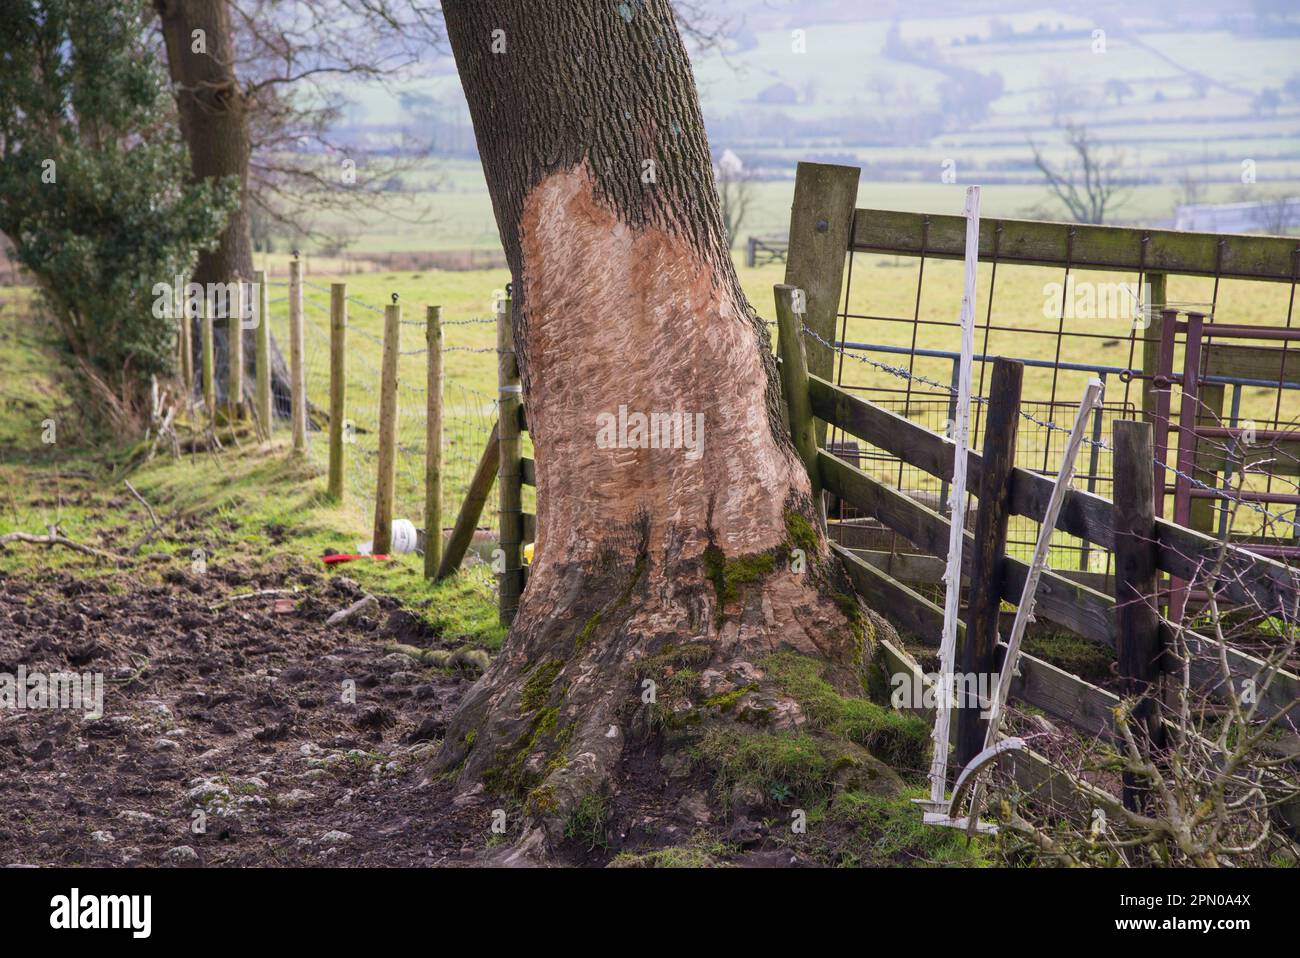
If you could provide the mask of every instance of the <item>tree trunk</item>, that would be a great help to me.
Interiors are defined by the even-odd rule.
[[[170,76],[175,88],[181,132],[189,150],[195,180],[237,177],[240,185],[239,205],[231,214],[216,248],[201,253],[191,281],[204,285],[253,279],[253,250],[247,192],[251,146],[248,105],[234,69],[235,43],[228,0],[153,0],[162,26]],[[271,344],[273,401],[277,416],[288,416],[290,389],[288,368],[274,339]],[[214,330],[214,360],[218,369],[223,368],[229,354],[227,330],[219,323]],[[255,350],[245,344],[245,399],[252,400],[255,387]],[[191,337],[196,369],[201,361],[201,335],[196,321]],[[218,382],[219,402],[225,404],[225,381]]]
[[[531,824],[525,844],[555,838],[567,815],[587,796],[616,789],[629,745],[687,713],[702,722],[789,715],[791,703],[775,699],[755,661],[784,648],[819,658],[840,690],[862,694],[871,625],[827,550],[806,475],[783,425],[775,363],[765,344],[765,327],[744,299],[730,259],[692,74],[667,0],[623,5],[496,0],[445,0],[444,13],[514,283],[514,330],[535,454],[538,510],[536,551],[515,624],[492,668],[469,692],[448,729],[434,769],[524,799]],[[702,449],[639,447],[634,429],[611,449],[608,425],[625,407],[627,415],[677,412],[703,421]],[[721,709],[708,707],[709,676],[716,674],[744,690]],[[664,683],[687,665],[702,681]]]

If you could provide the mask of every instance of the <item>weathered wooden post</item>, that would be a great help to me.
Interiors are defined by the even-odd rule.
[[[424,574],[427,579],[436,579],[440,567],[443,549],[441,500],[442,492],[443,339],[442,334],[441,306],[430,306],[426,308],[427,379],[425,507],[425,537]]]
[[[817,438],[809,394],[808,370],[802,332],[802,324],[806,299],[804,291],[786,284],[777,284],[774,288],[779,338],[778,347],[781,358],[780,373],[787,406],[792,441],[810,477],[814,501],[822,506],[820,475],[817,462]]]
[[[266,271],[257,271],[255,275],[257,311],[257,324],[255,328],[255,353],[256,367],[255,410],[259,428],[264,442],[270,442],[272,437],[274,412],[272,404],[271,369],[271,340],[268,277]]]
[[[1223,415],[1225,396],[1225,385],[1220,383],[1201,383],[1199,390],[1196,420],[1197,426],[1216,427],[1223,425]],[[1213,499],[1191,499],[1188,524],[1191,528],[1214,536],[1217,522],[1219,507]],[[1216,472],[1212,465],[1216,459],[1221,465],[1228,458],[1211,448],[1197,451],[1201,453],[1193,457],[1194,471],[1190,473],[1198,480],[1212,487],[1220,485]],[[1186,440],[1196,448],[1195,439],[1187,433],[1180,433],[1180,447]]]
[[[1115,601],[1116,605],[1118,666],[1125,696],[1141,697],[1131,716],[1136,739],[1158,749],[1164,740],[1157,690],[1164,653],[1158,603],[1158,572],[1156,563],[1153,429],[1148,422],[1122,420],[1114,423]],[[1146,799],[1147,788],[1131,773],[1123,773],[1123,800],[1126,807],[1136,810]]]
[[[785,284],[804,290],[806,305],[803,323],[825,341],[834,342],[836,338],[836,317],[839,309],[846,254],[850,244],[860,170],[852,167],[802,162],[798,164],[791,214],[785,276]],[[807,351],[807,365],[810,372],[829,381],[834,380],[834,352],[815,342]],[[826,424],[817,422],[816,432],[819,445],[824,445]]]
[[[523,529],[521,468],[522,448],[519,425],[519,412],[522,405],[522,392],[511,323],[511,299],[507,296],[501,303],[498,314],[499,442],[499,459],[498,476],[500,533],[499,546],[502,552],[502,566],[499,589],[499,616],[502,624],[509,625],[513,622],[523,587],[522,549]]]
[[[1167,278],[1165,273],[1148,273],[1146,277],[1148,292],[1144,318],[1148,325],[1142,332],[1142,370],[1144,377],[1141,381],[1142,390],[1141,397],[1143,417],[1146,421],[1154,423],[1158,409],[1158,394],[1153,378],[1158,368],[1164,319],[1163,313],[1167,299]]]
[[[340,502],[344,499],[344,430],[346,411],[346,340],[347,314],[346,283],[332,283],[331,288],[330,333],[330,406],[328,484],[327,493],[333,500]]]
[[[978,498],[964,642],[961,651],[961,671],[966,678],[996,675],[999,669],[997,641],[1004,580],[1003,565],[1007,535],[1024,364],[998,357],[994,365],[984,429],[982,464],[977,493]],[[973,689],[968,683],[958,716],[956,742],[956,766],[965,767],[984,747],[988,721],[979,717],[983,709],[978,697],[979,682]]]
[[[206,294],[202,296],[200,309],[203,389],[205,406],[209,422],[215,424],[216,416],[216,401],[213,311],[209,297]]]
[[[305,352],[303,318],[302,262],[295,256],[289,265],[289,319],[292,445],[294,452],[303,452],[306,448],[306,434],[307,412],[305,377]]]
[[[373,540],[373,554],[385,554],[390,551],[395,489],[396,441],[398,414],[397,384],[400,343],[401,307],[395,302],[385,307],[385,323],[381,375],[378,441],[378,463]]]
[[[228,346],[227,385],[227,416],[231,423],[239,422],[243,414],[243,373],[244,369],[243,320],[245,297],[244,280],[237,278],[228,284],[225,302],[227,315],[226,322]]]
[[[187,308],[187,301],[184,288],[174,290],[173,301],[173,313],[178,319],[178,369],[185,395],[187,408],[192,408],[192,395],[194,384],[194,368],[192,352],[192,319]]]
[[[457,570],[470,544],[499,468],[499,425],[494,423],[448,540],[437,574],[437,579],[442,579]]]

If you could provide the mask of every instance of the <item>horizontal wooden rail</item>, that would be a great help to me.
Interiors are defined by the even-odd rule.
[[[1022,651],[1020,658],[1020,674],[1012,684],[1012,693],[1022,700],[1089,733],[1110,735],[1112,728],[1113,709],[1120,704],[1118,697]],[[936,604],[895,581],[837,544],[831,543],[832,552],[840,558],[855,588],[875,609],[887,611],[892,620],[914,634],[926,645],[937,646],[943,624],[943,610]],[[965,625],[958,621],[958,641],[964,641]],[[896,664],[890,649],[886,653],[892,669]]]
[[[535,462],[532,458],[524,457],[521,460],[521,469],[520,471],[522,484],[535,487],[536,485],[535,466]]]
[[[949,520],[910,497],[875,480],[857,468],[823,451],[819,451],[818,462],[824,487],[858,508],[874,516],[918,547],[942,559],[947,557]],[[1113,602],[1107,595],[1046,570],[1041,578],[1037,593],[1038,611],[1045,617],[1080,635],[1115,647]],[[1028,575],[1028,564],[1006,556],[1003,599],[1018,604]],[[974,540],[972,533],[966,530],[963,552],[963,571],[968,574]]]
[[[814,415],[942,480],[951,480],[955,447],[949,439],[810,374],[810,394]],[[1228,546],[1228,560],[1217,584],[1229,600],[1240,604],[1257,603],[1266,611],[1286,610],[1293,615],[1300,605],[1300,595],[1295,574],[1285,564]],[[1221,540],[1158,518],[1156,526],[1158,568],[1181,579],[1203,578],[1223,547]],[[1105,498],[1076,489],[1068,492],[1056,528],[1108,549],[1114,546],[1113,504]],[[1012,473],[1012,512],[1042,521],[1054,481],[1018,467]],[[980,452],[968,451],[968,481],[976,488],[983,469]]]
[[[947,556],[948,520],[910,497],[875,480],[857,468],[822,450],[817,456],[823,487],[876,518],[918,547],[942,559]],[[1104,594],[1052,572],[1045,572],[1039,584],[1037,612],[1081,636],[1115,647],[1114,601]],[[1191,662],[1193,684],[1208,691],[1222,690],[1223,676],[1217,663],[1216,642],[1188,631],[1189,646],[1205,650]],[[1300,677],[1279,669],[1271,686],[1260,695],[1268,710],[1292,709],[1300,697]],[[1237,649],[1226,650],[1230,674],[1239,681],[1262,676],[1265,665],[1261,660]],[[1003,598],[1017,604],[1028,573],[1027,564],[1006,556]],[[953,448],[946,440],[896,416],[897,424],[888,437],[898,447],[905,445],[905,437],[918,433],[948,446],[948,466],[952,461]],[[1217,540],[1166,522],[1157,522],[1158,545],[1168,540],[1185,543],[1189,538],[1220,546]],[[1254,555],[1232,548],[1236,564],[1243,566],[1243,581],[1247,581]],[[1158,548],[1162,568],[1179,567],[1183,557]],[[844,393],[854,403],[868,408],[867,413],[894,415]],[[942,452],[934,443],[921,443],[933,460]],[[1067,502],[1081,495],[1110,509],[1109,501],[1075,492]],[[972,553],[973,536],[968,532],[964,558]],[[863,560],[853,557],[860,564],[873,569],[880,578],[890,579]],[[1286,567],[1265,558],[1262,562],[1290,573]],[[1012,480],[1033,475],[1017,468]],[[812,385],[814,411],[817,415],[817,384]],[[858,436],[891,451],[895,451],[869,436]],[[1185,578],[1191,578],[1198,570],[1186,565]],[[1171,660],[1165,668],[1176,671],[1181,665]],[[976,459],[971,461],[971,476],[978,475]],[[842,419],[835,424],[857,435]],[[913,464],[929,470],[914,458],[906,459]],[[1208,555],[1209,546],[1196,544]]]
[[[1217,234],[1008,219],[984,219],[980,224],[979,259],[1018,264],[1134,272],[1142,271],[1285,282],[1292,282],[1299,274],[1295,238]],[[853,250],[954,259],[964,258],[966,220],[964,216],[866,209],[856,209],[849,244]]]

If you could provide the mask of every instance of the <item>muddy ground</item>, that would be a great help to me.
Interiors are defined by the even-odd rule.
[[[494,864],[520,832],[518,811],[506,808],[506,835],[492,833],[493,805],[483,794],[456,798],[449,781],[427,781],[423,768],[450,715],[476,675],[427,667],[390,648],[393,643],[439,648],[438,639],[392,600],[344,627],[326,627],[326,618],[364,594],[342,571],[320,571],[285,560],[257,569],[213,566],[198,574],[185,563],[169,562],[159,584],[143,584],[129,571],[91,579],[51,570],[26,578],[0,578],[0,673],[71,671],[104,674],[103,717],[76,710],[0,709],[0,866],[449,866]],[[722,842],[738,823],[720,821],[698,788],[686,778],[667,783],[656,754],[630,763],[643,769],[613,799],[620,830],[599,848],[577,838],[559,851],[555,864],[605,865],[618,850],[674,846],[712,826]],[[746,834],[731,859],[744,866],[800,864],[800,858]],[[271,588],[299,590],[291,596],[233,597]]]
[[[81,580],[61,573],[32,581],[9,579],[0,583],[0,672],[67,670],[104,673],[104,716],[90,719],[81,710],[0,711],[0,860],[9,865],[423,865],[465,863],[484,848],[486,812],[453,804],[445,782],[422,786],[421,758],[472,677],[422,668],[409,658],[384,651],[386,642],[422,643],[412,617],[389,605],[341,630],[324,627],[327,616],[361,595],[347,576],[300,570],[211,569],[200,575],[183,568],[168,568],[160,585],[138,585],[125,575]],[[298,586],[290,611],[275,613],[276,596],[241,599],[213,608],[237,593]],[[355,702],[344,695],[347,680],[355,684]]]

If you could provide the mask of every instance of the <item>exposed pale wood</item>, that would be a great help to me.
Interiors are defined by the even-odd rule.
[[[467,492],[446,545],[436,578],[443,579],[458,569],[471,542],[484,506],[488,497],[499,466],[499,426],[494,422],[484,449],[468,487]]]
[[[380,385],[376,488],[373,536],[373,550],[376,555],[390,552],[395,492],[396,447],[399,412],[397,392],[398,378],[398,360],[400,352],[401,306],[395,303],[385,307],[385,323]]]
[[[499,619],[507,626],[513,622],[524,584],[522,556],[523,534],[521,466],[521,443],[518,411],[522,403],[520,379],[513,337],[511,299],[503,299],[498,316],[498,365],[500,433],[498,479],[500,537],[499,544],[504,556],[504,569],[499,578]]]
[[[426,388],[426,438],[425,515],[426,544],[424,558],[424,573],[426,578],[434,580],[441,565],[443,542],[442,528],[443,398],[443,340],[441,306],[429,306],[426,310],[427,379]]]
[[[997,258],[999,263],[1016,263],[1129,272],[1145,269],[1156,272],[1289,282],[1295,277],[1295,240],[1291,238],[1217,234],[1037,221],[1003,219],[985,221],[980,230],[980,259],[992,260],[998,229]],[[929,257],[959,259],[964,251],[964,220],[961,216],[881,210],[857,209],[851,243],[854,249],[918,256],[922,251],[924,222],[928,221],[924,253]]]
[[[994,365],[985,420],[981,477],[976,488],[979,504],[975,525],[968,598],[967,633],[961,648],[961,671],[966,674],[991,674],[997,669],[997,642],[1005,575],[1003,569],[1010,508],[1010,478],[1014,462],[1024,364],[999,358]],[[980,718],[980,710],[968,702],[959,713],[954,757],[958,766],[967,766],[983,749],[986,722]]]
[[[289,262],[289,325],[292,446],[296,452],[304,452],[306,448],[307,404],[305,377],[305,352],[303,318],[302,262],[295,258]]]
[[[254,405],[258,426],[264,441],[269,442],[273,434],[274,412],[273,408],[271,342],[269,299],[269,288],[265,271],[258,271],[255,275],[255,295],[257,299],[257,325],[255,329],[255,398]]]
[[[346,350],[346,334],[348,318],[346,284],[334,282],[331,286],[330,328],[330,410],[329,435],[328,494],[333,500],[341,502],[345,495],[345,455],[346,379],[347,373]]]

